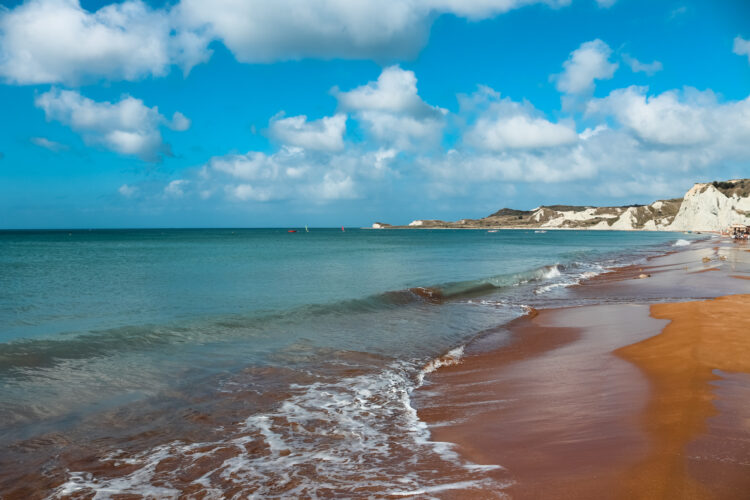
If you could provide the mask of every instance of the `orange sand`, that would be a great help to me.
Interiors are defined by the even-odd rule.
[[[501,464],[505,469],[497,474],[513,483],[502,492],[514,499],[750,499],[750,297],[746,283],[750,264],[743,249],[730,245],[712,248],[712,258],[719,258],[707,272],[690,273],[707,254],[707,247],[697,243],[691,249],[649,261],[649,266],[631,266],[598,276],[569,291],[573,296],[595,300],[599,305],[543,310],[506,325],[495,342],[492,334],[469,347],[462,363],[430,373],[428,385],[413,395],[420,416],[429,426],[434,440],[455,443],[457,451],[477,464]],[[618,303],[619,298],[644,296],[687,301],[652,305]],[[490,498],[494,492],[453,492],[444,498]],[[691,296],[720,297],[714,300],[694,300]],[[653,275],[648,279],[634,279],[644,272]],[[730,258],[721,259],[720,250]]]
[[[628,498],[660,499],[675,498],[748,498],[750,494],[750,477],[746,468],[741,469],[738,477],[727,477],[727,489],[721,495],[709,490],[692,478],[688,471],[685,450],[687,444],[707,429],[707,418],[716,415],[712,382],[721,379],[713,370],[750,373],[750,295],[735,295],[704,301],[652,305],[651,313],[654,318],[672,320],[661,334],[615,351],[619,356],[634,363],[646,373],[652,385],[652,395],[643,417],[643,426],[652,442],[652,448],[647,458],[626,473],[624,486],[629,491]]]

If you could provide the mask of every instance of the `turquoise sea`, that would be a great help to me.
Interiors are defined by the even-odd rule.
[[[31,492],[41,497],[96,493],[103,499],[117,492],[166,497],[200,491],[198,497],[300,496],[438,491],[458,482],[485,481],[482,469],[462,462],[446,445],[432,442],[409,402],[410,391],[421,383],[429,362],[447,353],[456,358],[465,342],[524,313],[526,306],[541,307],[571,304],[565,288],[608,267],[636,262],[694,235],[642,232],[531,231],[311,229],[290,233],[285,229],[194,229],[180,230],[0,231],[0,492]]]

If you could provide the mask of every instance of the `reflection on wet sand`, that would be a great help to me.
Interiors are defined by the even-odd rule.
[[[645,266],[633,266],[600,276],[570,290],[571,294],[605,303],[600,305],[541,311],[537,316],[521,318],[510,325],[511,342],[493,344],[491,335],[469,347],[463,364],[444,368],[429,377],[428,383],[415,397],[420,417],[429,423],[434,439],[457,443],[457,450],[475,462],[503,464],[514,482],[507,492],[514,498],[739,498],[750,489],[750,411],[745,408],[750,386],[750,317],[750,294],[745,280],[730,279],[730,275],[748,278],[749,260],[739,247],[710,244],[695,245],[694,249],[654,259]],[[730,294],[739,294],[701,302],[687,299]],[[686,301],[647,305],[654,300]],[[718,271],[695,273],[715,267]],[[643,272],[652,276],[637,280]]]

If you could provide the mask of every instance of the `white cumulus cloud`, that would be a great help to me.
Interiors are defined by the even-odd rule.
[[[647,95],[647,88],[631,86],[625,89],[618,89],[605,98],[592,100],[588,105],[587,115],[611,115],[621,124],[642,140],[650,143],[668,146],[701,146],[723,144],[734,148],[747,141],[741,137],[750,137],[750,103],[749,99],[722,104],[718,102],[716,96],[711,91],[701,92],[689,88],[682,92],[674,90],[651,96]]]
[[[612,51],[608,45],[601,40],[597,39],[582,44],[579,48],[572,52],[563,65],[564,71],[556,76],[557,82],[556,86],[559,91],[571,94],[578,94],[593,91],[595,80],[611,79],[619,65],[609,61]]]
[[[167,73],[171,64],[179,64],[186,72],[193,66],[208,59],[207,40],[194,33],[173,33],[170,15],[165,11],[152,9],[140,0],[130,0],[105,6],[92,13],[81,7],[79,0],[29,0],[15,8],[0,12],[0,75],[8,82],[22,84],[55,83],[77,84],[103,78],[114,80],[137,80],[149,75],[162,76]]]
[[[194,197],[203,199],[219,196],[233,202],[263,203],[284,200],[302,200],[317,203],[326,203],[363,197],[367,192],[378,187],[378,182],[392,175],[391,167],[398,155],[397,151],[386,149],[367,151],[354,146],[341,151],[319,151],[288,146],[283,146],[273,153],[253,151],[243,154],[230,154],[213,157],[199,169],[180,181],[179,188],[184,198]],[[172,189],[172,184],[165,186],[165,192]]]
[[[157,161],[161,154],[169,154],[169,147],[163,142],[159,127],[169,122],[158,112],[158,107],[148,107],[141,100],[128,96],[123,97],[118,103],[98,102],[83,96],[77,91],[53,89],[36,97],[35,104],[44,111],[48,121],[59,121],[81,134],[87,143],[100,145],[118,153],[137,156],[147,161]]]
[[[243,155],[230,155],[212,158],[205,168],[206,176],[204,182],[224,184],[224,191],[231,200],[262,202],[284,199],[304,198],[319,201],[351,198],[356,197],[356,187],[352,178],[360,167],[364,158],[342,154],[311,154],[300,148],[285,147],[271,155],[253,151]]]
[[[176,9],[183,24],[196,29],[204,29],[223,42],[240,62],[267,62],[305,58],[393,59],[413,56],[425,45],[433,21],[439,14],[451,14],[476,20],[490,17],[525,5],[543,3],[555,7],[569,4],[570,0],[396,0],[278,0],[271,2],[260,0],[215,0],[208,2],[201,0],[182,0]]]
[[[240,62],[252,63],[309,58],[334,58],[388,60],[414,57],[427,42],[431,25],[439,15],[450,14],[473,20],[484,19],[531,4],[545,4],[555,8],[568,5],[572,0],[280,0],[273,2],[262,0],[184,0],[159,8],[152,8],[142,0],[124,0],[90,11],[81,6],[80,0],[29,0],[11,9],[0,9],[0,77],[13,84],[58,83],[76,85],[101,80],[136,80],[151,76],[164,76],[174,64],[186,71],[210,58],[209,43],[220,40]]]
[[[499,94],[492,92],[485,88],[480,91],[486,102],[482,103],[483,109],[474,123],[464,134],[464,139],[466,143],[487,151],[502,151],[510,149],[529,149],[555,147],[576,142],[578,138],[573,122],[555,123],[549,121],[538,111],[529,104],[523,105],[508,98],[499,99]]]
[[[170,129],[177,131],[184,131],[190,128],[191,122],[185,115],[178,111],[173,114],[172,120],[167,124]]]
[[[308,121],[306,116],[302,115],[285,118],[280,114],[271,119],[269,130],[271,137],[284,145],[296,146],[308,149],[326,151],[337,151],[344,148],[343,136],[345,132],[347,115],[340,113],[330,117],[324,117],[318,120]]]
[[[339,106],[342,110],[353,112],[355,117],[375,139],[386,145],[402,149],[412,149],[433,146],[440,142],[444,125],[444,117],[448,111],[425,103],[418,94],[416,75],[411,71],[404,70],[397,66],[392,66],[384,69],[375,81],[345,92],[334,88],[333,93],[339,101]]]
[[[593,178],[599,171],[596,164],[586,153],[584,147],[550,149],[537,153],[521,150],[516,150],[497,154],[475,153],[466,151],[452,150],[440,158],[420,158],[420,165],[425,172],[434,182],[454,184],[483,184],[489,182],[512,182],[557,183]]]

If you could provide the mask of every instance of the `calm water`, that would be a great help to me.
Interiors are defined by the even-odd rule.
[[[479,332],[503,324],[523,313],[523,306],[566,304],[565,287],[610,265],[629,263],[664,249],[685,235],[639,232],[500,231],[418,230],[314,230],[289,234],[284,229],[245,230],[155,230],[28,232],[0,232],[0,471],[0,491],[45,493],[39,496],[98,492],[104,499],[114,491],[170,497],[189,490],[213,497],[254,494],[266,496],[434,492],[461,483],[491,481],[482,468],[460,462],[444,444],[432,443],[409,403],[410,391],[421,382],[426,362],[463,344]],[[404,461],[422,464],[404,472]]]

